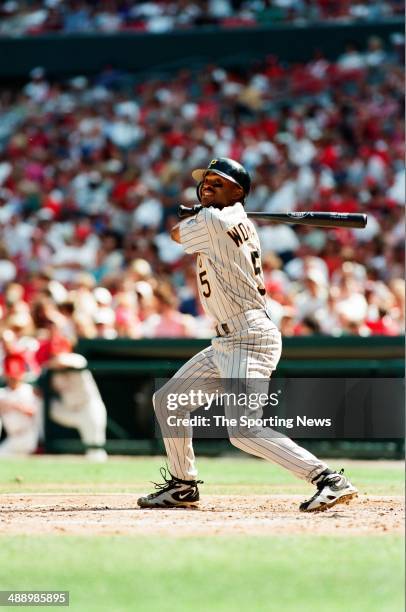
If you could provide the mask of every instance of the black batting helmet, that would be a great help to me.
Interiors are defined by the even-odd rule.
[[[201,198],[200,193],[203,180],[206,174],[209,172],[215,173],[239,185],[244,190],[244,200],[250,191],[251,181],[249,174],[243,166],[234,160],[227,158],[220,157],[212,160],[206,169],[195,169],[192,173],[193,178],[198,182],[197,189],[197,196],[200,202]]]

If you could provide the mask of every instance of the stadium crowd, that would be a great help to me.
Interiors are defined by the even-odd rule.
[[[110,33],[126,31],[135,32],[161,32],[202,26],[229,27],[248,27],[264,23],[283,23],[290,22],[307,23],[321,20],[325,21],[378,20],[397,15],[404,16],[404,3],[399,0],[206,0],[162,0],[133,2],[126,0],[7,0],[0,5],[0,36],[37,35],[60,32],[67,34],[95,32]]]
[[[213,65],[202,71],[181,70],[166,82],[157,78],[137,83],[136,78],[109,68],[92,81],[80,76],[67,81],[49,81],[42,68],[34,69],[24,88],[3,90],[0,96],[0,331],[25,350],[33,372],[41,368],[41,360],[49,359],[49,339],[60,334],[72,345],[77,338],[208,336],[214,333],[212,325],[203,315],[198,301],[193,259],[169,238],[168,229],[175,224],[177,204],[197,202],[190,170],[207,165],[212,157],[227,156],[240,160],[253,176],[253,187],[246,206],[251,210],[368,212],[368,227],[363,230],[331,230],[263,224],[259,228],[263,253],[263,265],[271,314],[285,335],[326,334],[395,335],[404,332],[404,210],[403,71],[397,57],[384,49],[379,39],[373,38],[363,53],[350,45],[334,64],[319,56],[305,65],[285,65],[272,56],[252,67],[228,70]]]

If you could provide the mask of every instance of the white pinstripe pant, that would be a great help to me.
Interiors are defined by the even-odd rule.
[[[154,409],[163,434],[170,473],[183,480],[195,480],[197,475],[192,439],[192,427],[180,425],[170,428],[171,436],[165,434],[168,430],[167,419],[170,414],[180,418],[188,418],[191,411],[199,406],[180,407],[169,412],[167,404],[168,394],[188,393],[192,389],[199,389],[205,393],[217,393],[220,379],[239,379],[237,385],[246,392],[250,379],[268,379],[276,368],[281,352],[281,336],[276,327],[262,311],[255,311],[251,321],[245,321],[245,328],[226,337],[217,337],[212,340],[212,345],[197,354],[191,359],[159,390],[153,396]],[[326,469],[326,465],[309,452],[286,437],[271,435],[269,428],[259,428],[255,430],[240,425],[236,428],[228,429],[230,440],[233,445],[246,452],[281,465],[300,478],[310,480]],[[226,405],[225,410],[226,419],[235,416]],[[250,417],[259,418],[263,415],[259,409],[257,413],[250,411]]]

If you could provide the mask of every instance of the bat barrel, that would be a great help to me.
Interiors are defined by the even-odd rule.
[[[345,213],[323,212],[305,212],[275,213],[247,212],[248,217],[261,220],[266,220],[274,222],[305,225],[335,228],[339,227],[356,228],[364,228],[367,224],[367,215],[359,213]]]

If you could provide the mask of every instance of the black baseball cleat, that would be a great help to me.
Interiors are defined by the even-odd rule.
[[[199,500],[199,491],[197,485],[202,483],[202,481],[187,481],[179,479],[171,474],[165,468],[161,468],[160,472],[164,481],[162,484],[154,483],[156,491],[146,496],[139,498],[137,502],[141,508],[164,508],[187,507],[197,507]]]
[[[345,503],[357,496],[358,491],[343,474],[343,469],[339,472],[324,471],[311,481],[317,486],[317,491],[311,499],[302,503],[299,508],[301,512],[321,512],[339,503]]]

